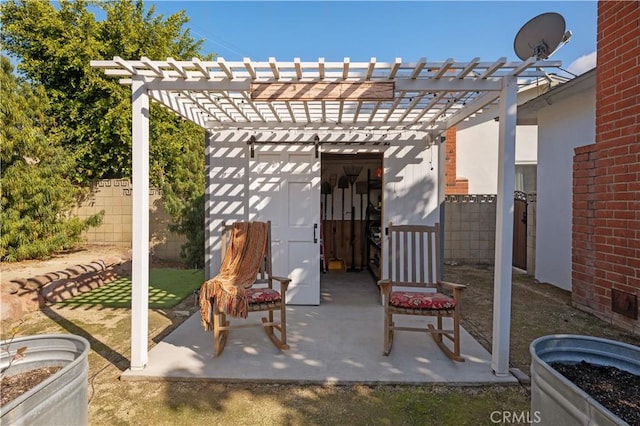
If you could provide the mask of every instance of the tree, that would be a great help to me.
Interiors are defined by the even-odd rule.
[[[143,2],[126,0],[110,2],[73,1],[61,0],[56,8],[50,2],[10,0],[0,5],[0,39],[5,50],[19,60],[18,69],[28,80],[43,87],[51,101],[46,113],[58,123],[54,130],[61,145],[77,157],[74,180],[82,185],[99,178],[125,178],[131,176],[131,88],[120,85],[118,80],[90,67],[91,59],[109,59],[118,56],[128,59],[173,57],[179,60],[198,56],[202,41],[194,40],[183,26],[189,21],[183,11],[167,17],[155,14],[153,6],[145,12]],[[189,236],[197,234],[196,230],[186,231],[182,223],[204,192],[204,130],[152,102],[150,106],[150,156],[151,184],[163,189],[168,199],[168,210],[174,220],[174,229]],[[103,10],[105,16],[102,21],[97,21],[89,7]],[[203,258],[204,244],[199,249]]]
[[[18,81],[13,74],[13,68],[8,58],[0,55],[0,119],[3,124],[0,130],[0,158],[2,165],[0,176],[1,191],[0,206],[0,258],[4,261],[17,261],[33,258],[45,258],[57,251],[68,248],[81,241],[81,233],[90,227],[99,225],[102,215],[98,214],[85,221],[69,215],[81,192],[68,178],[74,164],[73,158],[61,147],[56,139],[46,135],[57,133],[51,129],[55,124],[46,115],[48,99],[42,87],[33,88],[27,83]]]
[[[145,13],[142,1],[97,2],[96,5],[106,13],[106,18],[99,23],[88,9],[88,2],[81,0],[71,2],[62,0],[57,8],[50,3],[41,1],[7,2],[1,5],[1,38],[5,50],[20,60],[18,68],[29,80],[42,85],[51,99],[50,114],[64,131],[60,135],[61,143],[78,154],[77,181],[84,183],[94,179],[130,177],[131,173],[131,98],[130,89],[119,84],[117,79],[105,76],[102,71],[91,68],[90,61],[96,59],[109,59],[118,56],[128,59],[173,57],[183,59],[198,56],[201,42],[193,40],[183,26],[188,20],[183,11],[166,18],[154,15],[154,7]],[[195,125],[181,120],[158,105],[152,104],[152,115],[156,117],[150,128],[150,141],[155,146],[166,132],[174,134],[186,129],[188,137],[198,137],[200,146],[205,137],[203,131],[194,132]],[[162,147],[152,146],[153,184],[159,184],[159,167],[172,167],[174,150],[166,150]],[[185,138],[179,138],[174,144],[181,142]]]

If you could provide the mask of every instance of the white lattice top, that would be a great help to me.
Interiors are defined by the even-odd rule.
[[[423,58],[416,62],[403,62],[399,57],[393,62],[377,62],[374,57],[368,62],[351,62],[347,57],[341,62],[325,62],[322,57],[316,62],[303,62],[296,58],[291,62],[279,62],[272,58],[267,61],[226,61],[222,58],[207,62],[194,57],[191,61],[178,61],[171,58],[160,62],[146,58],[131,61],[116,57],[112,60],[91,60],[91,66],[103,69],[106,75],[122,77],[122,84],[130,84],[133,79],[143,79],[150,97],[180,115],[207,129],[247,128],[252,129],[297,129],[418,131],[439,133],[473,115],[494,111],[505,76],[529,80],[546,76],[544,70],[561,66],[560,61],[537,61],[533,58],[522,62],[508,62],[505,57],[493,62],[482,62],[478,57],[468,62],[457,62],[452,59],[441,62],[429,62]]]

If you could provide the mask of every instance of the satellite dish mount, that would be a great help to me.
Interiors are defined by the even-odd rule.
[[[537,16],[530,20],[520,29],[515,38],[514,43],[514,51],[521,60],[526,60],[534,56],[538,60],[543,60],[548,58],[563,45],[567,43],[572,35],[570,31],[565,31],[565,20],[560,14],[553,12],[549,12]]]

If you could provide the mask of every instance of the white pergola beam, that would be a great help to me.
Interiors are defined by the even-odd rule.
[[[148,96],[180,116],[197,124],[204,128],[206,123],[203,119],[202,114],[195,114],[195,107],[186,105],[185,103],[180,101],[176,95],[168,91],[147,90]]]
[[[225,60],[222,56],[217,59],[217,63],[221,70],[229,80],[233,80],[234,78],[233,72],[230,69],[227,65]]]
[[[168,91],[187,90],[197,91],[220,92],[227,91],[240,92],[249,91],[251,82],[249,79],[232,81],[219,79],[217,80],[198,79],[189,81],[171,78],[163,79],[148,79],[147,84],[148,90],[164,90]]]
[[[500,97],[500,93],[490,92],[475,99],[470,103],[456,113],[447,118],[444,122],[443,125],[444,128],[450,128],[456,125],[466,119],[470,116],[486,106],[490,104]]]
[[[451,68],[451,67],[454,63],[454,61],[452,58],[448,58],[433,76],[433,78],[438,79],[442,78]]]
[[[435,92],[444,91],[448,92],[467,91],[494,91],[498,92],[502,89],[501,82],[499,78],[488,80],[471,80],[459,79],[452,77],[447,78],[422,80],[407,80],[405,79],[396,81],[395,85],[396,90],[409,91],[426,91]]]
[[[196,67],[202,74],[206,79],[210,79],[210,74],[209,70],[205,64],[198,58],[193,57],[195,58],[192,58],[192,61]]]
[[[401,58],[396,58],[395,62],[392,64],[389,72],[388,79],[393,80],[391,79],[395,79],[397,73],[401,66],[402,62]]]
[[[255,80],[257,78],[257,74],[253,65],[250,59],[245,57],[244,59],[243,57],[243,64],[245,68],[249,74],[251,78]]]
[[[296,75],[297,80],[301,80],[303,77],[303,73],[300,58],[294,58],[294,64]]]
[[[343,61],[342,78],[344,80],[346,80],[348,78],[349,74],[349,70],[350,58],[346,57],[345,57]]]

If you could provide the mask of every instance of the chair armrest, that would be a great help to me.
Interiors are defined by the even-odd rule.
[[[282,291],[284,292],[286,291],[291,280],[292,279],[286,278],[288,277],[270,276],[270,279],[275,280],[280,282],[280,286]]]
[[[462,290],[467,287],[466,285],[454,283],[446,281],[439,281],[440,284],[450,288],[453,289],[457,289]]]
[[[440,286],[444,286],[453,291],[453,298],[457,300],[460,296],[461,291],[465,289],[466,285],[459,284],[445,281],[439,281],[438,284]]]
[[[380,288],[382,293],[385,295],[389,295],[391,291],[391,282],[388,280],[379,280],[377,283],[377,284]]]

